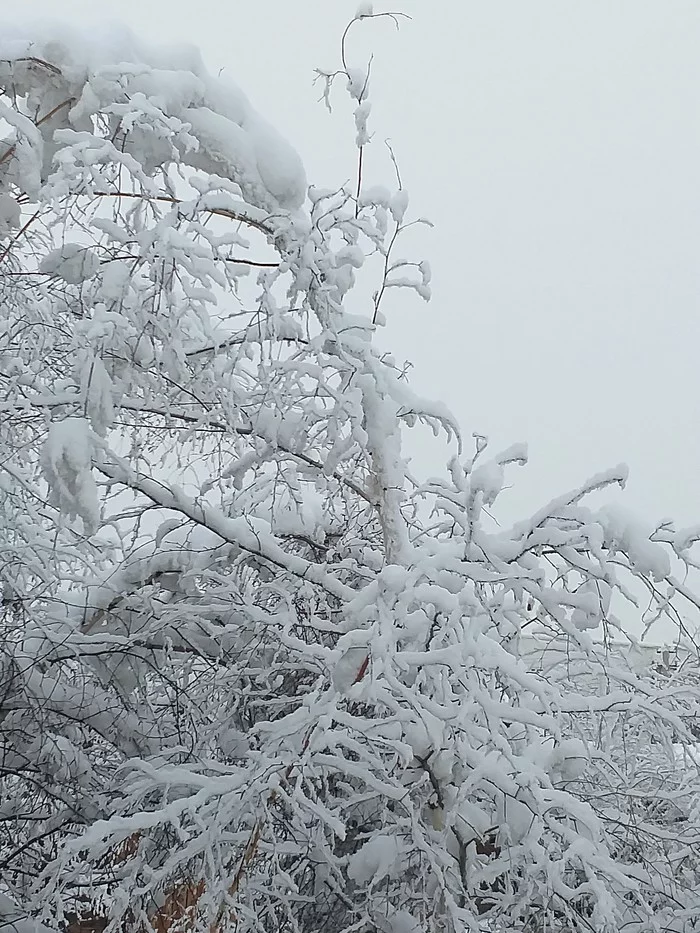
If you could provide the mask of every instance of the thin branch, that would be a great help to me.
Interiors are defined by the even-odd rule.
[[[31,225],[40,215],[40,209],[38,209],[25,223],[13,238],[8,243],[0,257],[0,264],[4,261],[11,249],[23,235]]]
[[[43,117],[34,124],[37,128],[45,122],[47,121],[59,111],[69,105],[75,104],[75,98],[71,97],[63,101],[57,105]],[[13,144],[0,158],[0,164],[1,164],[11,157],[16,150],[16,144]]]
[[[271,237],[275,236],[275,231],[261,222],[241,212],[220,208],[204,208],[198,208],[203,212],[237,221],[252,227]],[[95,192],[96,196],[102,197],[125,198],[139,199],[145,201],[152,201],[169,203],[175,205],[183,205],[184,201],[173,196],[161,195],[149,195],[136,192],[116,191],[112,192]]]

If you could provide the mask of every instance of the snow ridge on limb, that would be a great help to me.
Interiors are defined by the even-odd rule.
[[[58,139],[84,152],[90,145],[91,122],[99,115],[108,115],[116,123],[132,127],[125,151],[133,155],[149,169],[155,170],[176,151],[179,160],[238,183],[246,199],[266,211],[297,209],[305,198],[306,180],[299,157],[280,135],[255,112],[243,92],[229,80],[208,75],[198,51],[192,47],[160,47],[145,45],[124,27],[92,28],[84,36],[58,23],[36,22],[22,26],[4,22],[0,44],[0,74],[19,95],[27,94],[39,113],[35,121],[7,108],[16,128],[13,136],[0,143],[0,160],[20,168],[19,185],[33,191],[53,173],[52,161],[61,157]],[[7,153],[14,148],[26,149],[26,158],[14,160]]]

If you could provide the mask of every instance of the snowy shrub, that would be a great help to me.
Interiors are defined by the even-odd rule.
[[[387,288],[430,298],[429,264],[399,260],[393,247],[410,221],[406,191],[364,186],[362,166],[370,145],[368,71],[343,59],[337,75],[324,75],[326,100],[345,87],[354,106],[359,168],[353,184],[333,190],[309,189],[298,156],[254,110],[238,88],[210,76],[193,50],[149,48],[124,32],[97,37],[3,26],[0,34],[0,473],[0,928],[31,930],[207,930],[386,933],[486,931],[688,931],[700,917],[697,598],[687,580],[700,531],[642,524],[598,502],[596,492],[625,483],[623,467],[593,477],[509,529],[492,524],[488,513],[528,456],[522,444],[493,455],[479,437],[472,452],[445,406],[416,397],[399,366],[373,344]],[[401,450],[402,432],[427,429],[445,432],[453,448],[446,472],[436,478],[414,477]],[[650,662],[628,628],[641,618],[676,631],[676,661]],[[347,301],[357,279],[380,270],[371,301]],[[352,28],[366,28],[376,14],[363,2]]]

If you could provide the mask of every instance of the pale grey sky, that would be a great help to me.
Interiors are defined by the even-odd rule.
[[[633,471],[627,502],[653,519],[672,514],[682,525],[700,521],[698,404],[700,316],[700,4],[695,0],[401,0],[380,9],[403,10],[414,17],[398,34],[386,22],[363,25],[350,44],[359,64],[374,50],[373,125],[376,135],[374,180],[391,179],[381,140],[391,137],[414,210],[432,219],[436,229],[412,237],[411,248],[432,262],[434,298],[429,306],[409,296],[387,306],[390,327],[381,341],[415,363],[414,386],[449,403],[466,431],[488,434],[498,446],[528,440],[532,464],[519,475],[512,502],[529,507],[623,460]],[[109,10],[147,40],[195,42],[213,73],[223,68],[302,153],[311,182],[337,186],[354,172],[352,120],[339,94],[337,112],[329,118],[311,84],[314,66],[334,66],[340,33],[357,4],[343,0],[228,0],[123,0]],[[95,17],[95,0],[24,0],[21,13],[87,22]],[[423,467],[428,468],[428,448],[413,445]],[[14,5],[3,0],[0,11],[10,15]]]

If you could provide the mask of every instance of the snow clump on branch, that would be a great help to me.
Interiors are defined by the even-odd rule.
[[[83,35],[59,23],[42,22],[23,26],[3,24],[0,40],[0,82],[10,79],[18,94],[26,91],[42,117],[35,125],[6,106],[0,107],[0,115],[25,137],[18,141],[15,132],[0,143],[0,147],[18,145],[31,151],[31,158],[4,165],[5,184],[19,167],[18,184],[34,193],[56,168],[52,161],[60,142],[74,139],[88,145],[93,120],[102,114],[129,122],[131,113],[150,117],[130,139],[125,152],[149,150],[152,169],[159,167],[172,146],[184,163],[236,181],[247,200],[265,210],[296,210],[305,199],[306,179],[301,160],[291,146],[252,107],[246,95],[230,80],[209,75],[196,48],[146,45],[123,27],[96,28]],[[45,80],[38,86],[35,71],[46,71]]]

